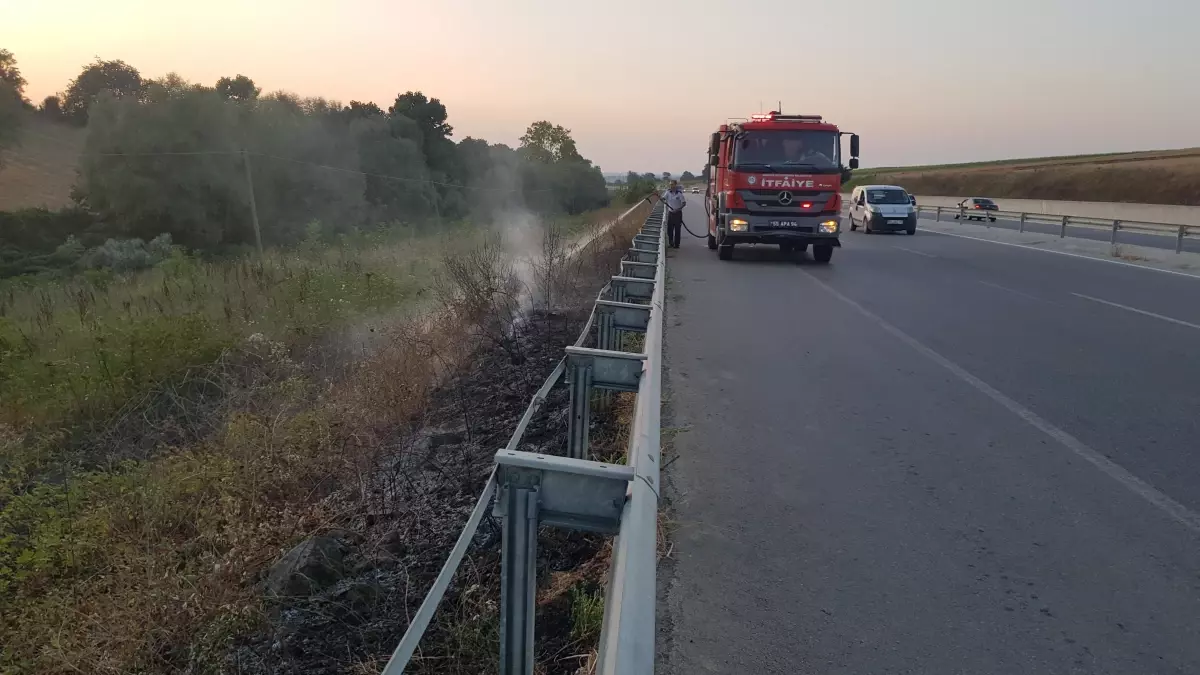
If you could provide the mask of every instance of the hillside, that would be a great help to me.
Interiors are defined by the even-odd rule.
[[[878,182],[900,185],[915,194],[956,196],[977,195],[1011,198],[1200,205],[1200,148],[1109,154],[1019,159],[949,165],[872,168],[857,171],[850,186]]]
[[[4,166],[0,170],[0,211],[9,211],[22,208],[39,207],[57,208],[70,204],[70,192],[75,180],[78,158],[83,146],[86,133],[84,129],[49,122],[31,115],[25,122],[19,144],[4,154]]]

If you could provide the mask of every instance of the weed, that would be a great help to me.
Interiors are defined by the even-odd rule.
[[[602,625],[604,610],[604,601],[602,589],[593,584],[580,584],[570,588],[571,616],[571,638],[582,644],[594,644],[599,638]]]

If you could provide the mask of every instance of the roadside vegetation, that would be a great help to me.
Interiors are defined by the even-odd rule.
[[[452,140],[445,106],[419,92],[401,93],[391,107],[262,94],[248,77],[223,78],[211,88],[174,76],[146,80],[128,63],[96,60],[61,95],[29,104],[13,56],[0,50],[0,111],[30,128],[51,125],[82,137],[71,205],[0,212],[0,673],[378,673],[419,604],[524,405],[582,325],[592,296],[615,267],[640,214],[602,236],[597,229],[629,207],[611,204],[599,169],[578,155],[568,129],[545,121],[532,123],[516,149],[475,139]],[[483,672],[494,667],[497,539],[483,536],[471,554],[479,568],[463,576],[423,648],[444,656],[418,660],[417,673]],[[546,672],[574,672],[571,656],[594,647],[600,567],[585,565],[604,549],[600,539],[564,535],[546,546],[545,574],[588,569],[546,596],[562,621],[544,637]],[[565,419],[552,415],[532,427],[528,443],[552,452],[565,438]],[[0,160],[28,149],[18,133],[0,137]],[[565,255],[573,242],[595,239],[578,257]],[[631,205],[644,198],[634,186],[617,200]]]
[[[1005,160],[959,164],[904,167],[869,168],[856,171],[847,188],[870,183],[897,184],[917,195],[944,196],[982,195],[998,198],[1007,198],[1193,205],[1200,205],[1200,194],[1193,188],[1200,177],[1200,149],[1155,151]]]

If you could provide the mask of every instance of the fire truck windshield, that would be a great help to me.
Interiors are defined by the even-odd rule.
[[[755,130],[744,132],[735,140],[734,169],[787,173],[803,172],[812,173],[831,173],[839,171],[839,136],[836,132],[797,130]]]

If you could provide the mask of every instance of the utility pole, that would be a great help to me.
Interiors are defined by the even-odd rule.
[[[256,244],[260,259],[263,257],[263,247],[259,220],[257,211],[255,193],[252,178],[250,161],[248,153],[244,148],[241,152],[244,166],[246,180],[248,188],[249,201]]]

